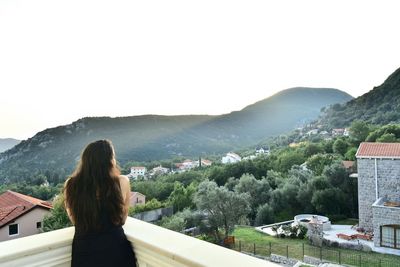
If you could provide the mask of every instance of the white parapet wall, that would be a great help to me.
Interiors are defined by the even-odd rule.
[[[256,267],[279,266],[273,263],[259,259],[178,233],[147,223],[129,217],[124,227],[128,240],[132,242],[140,267],[191,267],[210,266],[221,267],[225,266],[234,267]],[[59,230],[8,241],[0,242],[0,266],[28,266],[32,267],[47,266],[70,266],[71,260],[71,245],[74,232],[74,227]]]

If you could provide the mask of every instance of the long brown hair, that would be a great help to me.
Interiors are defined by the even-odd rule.
[[[67,180],[64,187],[65,201],[65,205],[69,210],[76,227],[84,232],[101,230],[101,209],[105,209],[106,213],[113,224],[122,226],[123,222],[124,205],[119,181],[118,177],[120,173],[114,159],[114,150],[110,140],[98,140],[87,145],[82,153],[80,161],[75,171]]]

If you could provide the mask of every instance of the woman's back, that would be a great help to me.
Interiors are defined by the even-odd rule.
[[[131,267],[136,266],[136,259],[131,244],[127,239],[121,226],[111,226],[100,232],[88,232],[84,234],[76,233],[73,240],[72,249],[72,267],[83,266],[102,266],[106,267],[111,266]]]
[[[72,267],[83,266],[136,266],[136,261],[132,246],[125,236],[122,226],[126,219],[129,206],[130,186],[128,177],[119,175],[112,146],[110,142],[106,140],[101,140],[90,144],[86,147],[82,154],[81,161],[74,173],[66,182],[64,189],[66,207],[69,216],[75,227],[75,233],[72,246]]]

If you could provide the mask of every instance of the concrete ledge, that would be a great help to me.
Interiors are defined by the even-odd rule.
[[[124,230],[128,240],[132,242],[140,266],[175,267],[225,266],[234,267],[250,266],[254,267],[279,266],[274,263],[259,259],[222,247],[203,241],[141,221],[132,218],[128,218],[124,226]],[[73,227],[63,229],[8,241],[0,242],[0,266],[11,266],[70,266],[71,258],[71,247],[74,231]]]

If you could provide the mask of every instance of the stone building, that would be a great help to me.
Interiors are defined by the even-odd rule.
[[[363,228],[374,233],[374,245],[379,246],[400,249],[400,143],[370,143],[366,142],[360,144],[356,155],[357,159],[358,177],[359,224],[359,226]]]

